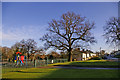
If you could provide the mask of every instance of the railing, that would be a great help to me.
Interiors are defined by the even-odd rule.
[[[46,60],[38,60],[32,61],[28,60],[26,61],[25,59],[23,64],[22,65],[19,61],[18,64],[13,62],[8,62],[6,63],[2,62],[2,67],[6,67],[10,68],[8,67],[17,68],[27,68],[36,67],[47,66],[49,64],[58,63],[62,63],[67,62],[67,59],[50,59]]]
[[[49,59],[48,64],[51,63],[63,63],[68,61],[68,59]]]

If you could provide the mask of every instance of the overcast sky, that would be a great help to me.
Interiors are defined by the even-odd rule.
[[[113,47],[108,47],[110,46],[105,44],[105,40],[103,36],[103,27],[108,19],[113,16],[118,17],[118,3],[116,2],[77,2],[65,2],[45,2],[47,3],[39,2],[7,2],[3,2],[2,5],[2,46],[6,46],[10,47],[17,42],[18,42],[23,39],[27,39],[31,38],[35,40],[38,44],[38,46],[40,46],[44,44],[38,39],[41,37],[46,33],[46,29],[48,26],[48,22],[49,22],[53,19],[59,20],[62,14],[67,12],[70,11],[85,17],[90,21],[94,21],[95,23],[96,28],[93,30],[92,31],[97,41],[97,44],[93,45],[91,45],[91,50],[95,51],[99,51],[100,49],[100,47],[105,50],[109,52],[115,48]]]

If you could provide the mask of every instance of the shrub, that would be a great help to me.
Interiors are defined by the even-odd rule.
[[[120,58],[120,54],[116,55],[114,57],[116,58]]]
[[[102,59],[106,59],[108,58],[104,56],[103,58],[102,56]]]

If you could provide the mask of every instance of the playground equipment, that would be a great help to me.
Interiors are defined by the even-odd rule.
[[[20,55],[23,53],[19,52],[16,52],[17,57],[16,55],[15,58],[14,62],[18,64],[16,65],[21,64],[21,67],[24,63],[25,56]]]

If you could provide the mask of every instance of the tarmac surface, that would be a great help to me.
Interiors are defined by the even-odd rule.
[[[95,68],[91,67],[68,67],[60,66],[62,67],[57,66],[59,67],[53,67],[56,68],[60,68],[73,69],[99,69],[112,70],[120,70],[120,68],[97,68],[93,67]]]

